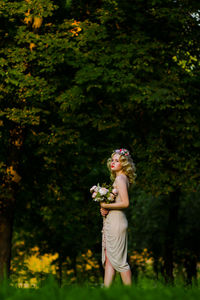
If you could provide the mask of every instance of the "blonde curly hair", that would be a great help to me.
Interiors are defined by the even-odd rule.
[[[115,150],[107,161],[107,166],[111,174],[110,178],[111,178],[112,181],[114,181],[116,177],[116,173],[113,171],[112,171],[110,166],[111,164],[112,159],[114,155],[119,154],[119,160],[121,164],[123,172],[128,178],[130,184],[136,183],[135,182],[136,176],[136,168],[134,163],[132,159],[130,154],[129,154],[128,150],[126,150],[127,152],[125,155],[123,151],[120,151],[123,153],[121,153],[117,150]]]

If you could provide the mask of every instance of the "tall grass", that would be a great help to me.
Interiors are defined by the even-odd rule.
[[[161,283],[156,281],[152,281],[148,279],[143,279],[136,285],[134,284],[130,287],[125,287],[119,282],[115,282],[110,288],[106,288],[87,284],[81,285],[73,284],[75,285],[66,285],[60,288],[54,279],[51,277],[37,289],[31,288],[27,289],[21,288],[17,288],[7,281],[2,283],[0,286],[0,300],[80,300],[95,300],[110,299],[117,300],[115,299],[126,300],[130,299],[139,300],[174,300],[178,299],[183,300],[195,300],[200,299],[200,288],[196,287],[185,287],[180,285],[175,287],[169,286],[165,286]]]

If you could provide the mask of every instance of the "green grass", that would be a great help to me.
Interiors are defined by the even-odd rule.
[[[17,288],[8,284],[9,283],[5,282],[0,286],[0,300],[80,300],[103,300],[110,299],[117,300],[115,299],[126,300],[130,299],[141,300],[174,300],[178,299],[183,300],[195,300],[200,299],[200,288],[196,287],[185,287],[180,285],[174,287],[166,286],[157,281],[153,281],[145,279],[142,280],[136,285],[133,284],[131,287],[126,287],[119,283],[115,283],[112,287],[108,288],[96,287],[85,284],[86,285],[67,285],[61,288],[60,289],[53,279],[49,278],[41,287],[37,289],[33,289]]]

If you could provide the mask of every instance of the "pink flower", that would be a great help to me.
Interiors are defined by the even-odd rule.
[[[97,194],[97,192],[93,192],[92,197],[93,198],[95,198]]]
[[[118,190],[116,188],[112,190],[112,192],[115,196],[116,195],[118,194]]]
[[[90,190],[91,194],[93,191],[97,192],[97,186],[95,184]]]

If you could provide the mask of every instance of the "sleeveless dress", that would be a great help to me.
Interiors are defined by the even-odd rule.
[[[131,268],[127,262],[127,242],[128,244],[127,234],[128,222],[124,211],[120,209],[121,210],[110,210],[107,216],[103,218],[102,241],[102,264],[104,268],[105,266],[106,255],[114,269],[119,272],[123,272],[128,270]],[[114,202],[121,202],[120,196],[118,194]],[[114,181],[113,185],[114,189],[118,187]],[[107,251],[105,256],[105,249]],[[127,183],[127,189],[128,187],[128,181]]]

